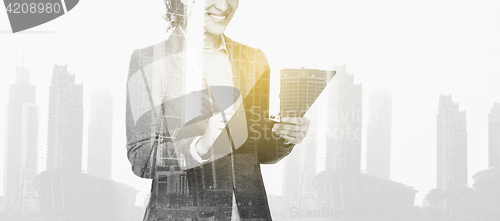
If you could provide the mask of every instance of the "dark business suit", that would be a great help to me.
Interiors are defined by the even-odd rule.
[[[185,72],[186,44],[183,35],[175,30],[168,40],[146,48],[135,50],[131,58],[127,88],[127,113],[126,117],[127,133],[127,152],[134,174],[144,178],[153,178],[152,196],[144,218],[148,220],[173,220],[181,217],[196,220],[210,219],[221,220],[229,220],[231,213],[232,197],[234,192],[241,220],[271,220],[266,194],[260,169],[260,164],[276,163],[291,152],[293,145],[284,143],[284,139],[279,138],[272,139],[271,132],[273,122],[268,120],[270,71],[266,58],[261,51],[233,41],[224,36],[232,69],[234,85],[241,94],[246,115],[248,140],[232,154],[222,154],[205,164],[201,164],[193,159],[188,148],[195,138],[203,133],[208,117],[186,127],[183,115],[186,101],[177,99],[187,94],[184,86],[188,81]],[[181,160],[158,158],[158,156],[167,152]],[[166,145],[158,145],[158,140],[169,136],[173,139],[166,139]],[[207,110],[199,110],[203,114],[207,114]],[[160,118],[165,120],[164,124],[160,123]],[[163,117],[155,118],[155,114]],[[150,111],[154,107],[157,111]]]

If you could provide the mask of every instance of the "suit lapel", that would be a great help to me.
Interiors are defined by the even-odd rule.
[[[241,91],[240,92],[244,100],[248,94],[249,90],[247,87],[248,73],[248,62],[247,58],[245,54],[241,53],[241,45],[235,42],[228,38],[224,35],[226,41],[226,45],[228,52],[229,58],[232,66],[232,70],[234,87]]]

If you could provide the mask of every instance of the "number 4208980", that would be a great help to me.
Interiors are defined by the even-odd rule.
[[[32,14],[36,13],[40,14],[49,13],[59,13],[61,10],[61,4],[59,3],[13,3],[9,3],[6,8],[8,14],[9,13],[20,13],[25,14],[32,13]]]

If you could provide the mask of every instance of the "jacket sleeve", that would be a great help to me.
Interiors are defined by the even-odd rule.
[[[144,130],[140,131],[136,126],[133,116],[132,107],[130,100],[130,96],[135,96],[136,91],[129,87],[129,81],[131,80],[131,76],[135,74],[140,68],[138,64],[139,62],[139,50],[135,50],[132,55],[129,67],[129,72],[127,80],[126,113],[126,117],[127,157],[131,164],[133,173],[138,176],[144,178],[148,178],[146,175],[146,170],[149,164],[151,164],[150,160],[152,159],[154,140],[152,140],[151,131]]]

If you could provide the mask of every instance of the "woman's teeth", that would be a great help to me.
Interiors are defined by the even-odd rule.
[[[221,22],[225,20],[226,16],[217,15],[211,14],[208,15],[213,18],[215,20]]]

